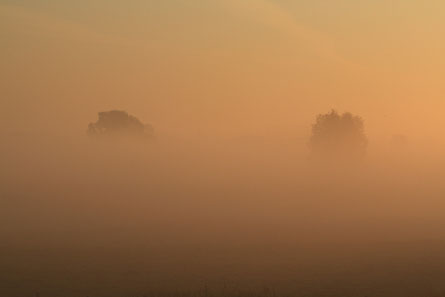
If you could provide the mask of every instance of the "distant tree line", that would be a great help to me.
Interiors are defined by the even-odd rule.
[[[364,130],[364,123],[362,118],[348,112],[341,114],[334,110],[330,112],[318,115],[312,127],[311,135],[309,141],[309,145],[312,155],[321,158],[361,158],[365,155],[368,142]],[[152,126],[147,124],[143,124],[140,120],[124,111],[114,110],[105,112],[99,112],[97,121],[88,125],[88,136],[95,138],[125,138],[150,139],[154,137],[154,130]]]

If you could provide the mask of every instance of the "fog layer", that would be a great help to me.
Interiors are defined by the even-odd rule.
[[[311,159],[306,148],[296,141],[280,142],[261,139],[239,139],[231,141],[202,141],[158,140],[148,143],[94,141],[85,137],[46,140],[21,137],[5,143],[2,153],[1,212],[1,247],[6,253],[1,260],[7,267],[1,277],[5,284],[1,289],[9,296],[16,296],[37,289],[75,297],[77,292],[118,295],[149,290],[198,289],[207,284],[220,291],[223,281],[232,282],[245,289],[276,285],[282,292],[335,292],[345,290],[349,295],[352,286],[361,292],[383,291],[387,294],[407,294],[407,289],[400,281],[408,279],[417,293],[426,290],[425,278],[439,286],[441,280],[439,265],[443,259],[444,187],[442,180],[444,175],[439,158],[427,158],[427,153],[399,147],[389,150],[370,151],[362,163],[333,162],[328,164]],[[74,280],[65,285],[62,280],[73,274]],[[92,277],[101,279],[102,284],[88,283]],[[112,283],[118,284],[119,289],[113,289]],[[22,277],[28,277],[31,281],[21,281]],[[13,289],[18,283],[23,289]]]

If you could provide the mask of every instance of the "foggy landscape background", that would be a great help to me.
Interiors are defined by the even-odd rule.
[[[144,144],[95,142],[85,137],[72,142],[50,139],[36,147],[33,139],[18,139],[5,145],[2,154],[2,254],[1,291],[7,296],[28,296],[38,290],[46,295],[83,296],[120,296],[132,293],[141,295],[150,291],[201,290],[206,286],[220,293],[225,286],[231,290],[261,290],[274,287],[279,294],[326,294],[332,296],[362,294],[413,296],[425,292],[439,297],[443,286],[443,171],[438,157],[397,152],[371,156],[361,165],[330,166],[315,163],[302,153],[299,142],[236,141],[214,143],[170,143],[159,140]]]
[[[397,1],[389,5],[387,1],[262,1],[99,1],[6,1],[0,1],[0,119],[0,297],[42,296],[138,296],[157,294],[187,294],[203,296],[443,296],[445,292],[445,204],[443,66],[443,29],[443,2]],[[366,155],[362,162],[320,162],[312,158],[308,144],[316,117],[333,109],[363,117],[368,144]],[[94,141],[87,136],[88,124],[97,120],[97,112],[123,109],[154,128],[154,138],[148,142]]]

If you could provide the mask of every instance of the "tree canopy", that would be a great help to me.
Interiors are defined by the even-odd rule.
[[[130,138],[140,138],[147,139],[153,137],[153,129],[151,125],[143,124],[140,120],[124,111],[112,110],[113,111],[101,112],[98,113],[98,121],[94,123],[90,123],[88,126],[88,135],[92,137],[107,137]]]
[[[340,115],[337,111],[333,110],[326,114],[321,114],[316,117],[316,122],[312,126],[312,133],[309,144],[313,154],[321,156],[325,156],[337,158],[338,157],[355,158],[364,156],[367,148],[367,138],[364,132],[364,123],[361,117],[350,114],[352,113],[347,112]]]

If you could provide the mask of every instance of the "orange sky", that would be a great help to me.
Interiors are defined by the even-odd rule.
[[[229,0],[106,1],[102,0],[60,1],[3,0],[0,5],[1,62],[0,77],[1,115],[7,125],[2,125],[2,131],[28,133],[59,133],[64,130],[83,134],[87,123],[96,119],[96,112],[111,109],[123,109],[152,124],[161,135],[188,137],[240,137],[244,136],[285,137],[305,137],[315,114],[334,108],[363,115],[370,138],[384,138],[399,133],[417,136],[438,137],[445,122],[442,110],[445,106],[443,82],[445,44],[442,39],[445,28],[442,12],[445,8],[443,1],[389,1],[379,0],[353,1]]]

